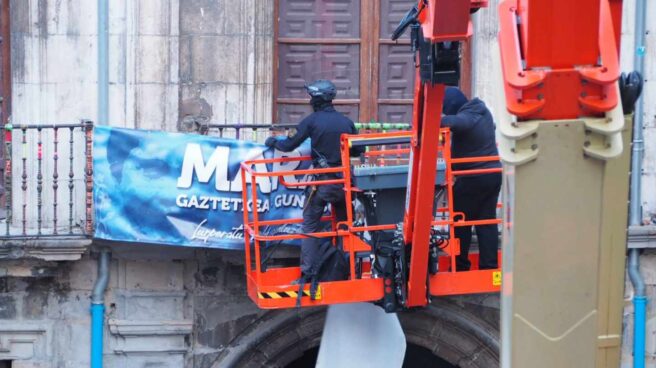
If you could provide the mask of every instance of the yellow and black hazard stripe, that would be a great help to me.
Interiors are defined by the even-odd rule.
[[[298,298],[298,291],[288,290],[290,291],[268,292],[258,292],[258,297],[261,299],[272,299],[293,298]],[[321,299],[321,286],[319,286],[315,294],[315,299],[317,300]],[[308,297],[310,296],[310,290],[303,290],[303,296]]]

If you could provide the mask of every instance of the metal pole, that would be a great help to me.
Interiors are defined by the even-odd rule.
[[[108,249],[102,249],[98,259],[98,276],[92,293],[91,302],[91,368],[103,368],[103,347],[104,307],[104,294],[108,285],[110,272],[109,267],[111,255]]]
[[[108,27],[108,15],[109,9],[108,4],[108,0],[98,0],[98,120],[97,118],[98,123],[104,125],[108,124],[109,116],[108,107],[109,103],[108,99],[109,91],[109,63],[108,44],[109,40]]]
[[[630,225],[640,225],[642,221],[641,204],[641,184],[642,162],[642,155],[644,150],[643,131],[643,121],[644,107],[642,95],[640,96],[636,103],[634,118],[632,153],[632,166],[630,204]],[[645,0],[636,0],[635,39],[635,47],[636,53],[634,57],[634,68],[644,78],[645,33],[645,28],[646,4]]]
[[[643,368],[645,364],[645,339],[646,307],[647,299],[645,293],[645,285],[639,270],[639,262],[640,250],[632,249],[629,256],[628,272],[635,291],[633,300],[634,310],[634,333],[633,340],[634,368]],[[634,226],[642,224],[641,197],[642,156],[644,151],[643,128],[643,99],[641,95],[636,103],[634,119],[632,153],[629,223]],[[644,79],[645,36],[646,0],[636,0],[635,27],[634,31],[635,43],[634,68]]]
[[[639,250],[634,249],[630,251],[629,260],[629,264],[628,271],[630,279],[634,288],[634,296],[633,300],[634,310],[634,325],[633,348],[634,359],[633,364],[634,368],[645,368],[645,346],[646,324],[646,309],[647,299],[645,295],[645,284],[639,272]]]

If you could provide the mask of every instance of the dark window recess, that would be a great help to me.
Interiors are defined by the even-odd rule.
[[[6,360],[0,360],[0,368],[11,368],[12,366],[12,361]]]

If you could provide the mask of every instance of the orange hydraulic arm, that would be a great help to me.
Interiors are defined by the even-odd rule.
[[[405,28],[412,26],[412,44],[416,54],[416,62],[419,66],[417,71],[413,112],[413,122],[407,192],[403,228],[403,239],[410,252],[409,271],[405,301],[405,307],[423,306],[427,304],[427,285],[429,254],[429,244],[434,208],[424,204],[434,198],[438,142],[444,85],[458,85],[460,72],[459,66],[460,58],[459,42],[467,39],[471,34],[472,28],[470,17],[472,10],[484,6],[486,2],[463,0],[420,0],[415,8],[408,13],[392,38],[398,38]]]
[[[505,0],[499,6],[500,31],[499,36],[507,107],[510,113],[523,120],[537,119],[550,120],[575,118],[585,116],[599,116],[615,107],[618,101],[615,83],[619,76],[619,64],[616,37],[619,33],[620,23],[613,27],[613,19],[621,20],[621,7],[617,7],[617,0],[611,8],[608,0]]]

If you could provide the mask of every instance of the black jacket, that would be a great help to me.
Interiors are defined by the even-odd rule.
[[[495,137],[495,127],[492,115],[484,103],[479,98],[475,98],[464,104],[458,111],[456,115],[447,115],[442,118],[441,125],[450,128],[452,135],[452,145],[451,150],[453,158],[489,156],[497,156],[498,154]],[[463,164],[453,164],[454,170],[490,168],[500,168],[502,164],[498,161],[469,163]]]
[[[311,139],[312,156],[314,164],[321,154],[331,166],[341,166],[340,140],[341,134],[358,134],[353,121],[335,110],[333,106],[329,105],[309,115],[299,123],[296,129],[296,134],[282,141],[276,141],[275,148],[284,152],[289,152],[295,149],[304,142],[307,138]],[[354,156],[361,154],[364,151],[360,149],[351,149],[350,154]]]

